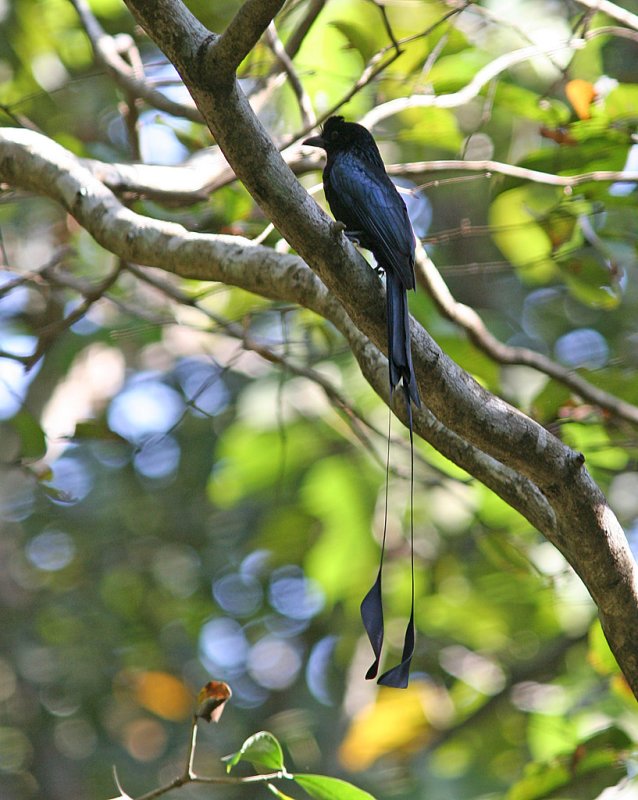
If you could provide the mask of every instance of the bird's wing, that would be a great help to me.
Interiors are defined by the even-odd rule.
[[[345,223],[349,229],[363,232],[361,244],[373,252],[380,266],[385,269],[392,269],[407,289],[414,288],[415,283],[413,270],[414,254],[414,237],[405,204],[385,172],[373,169],[359,159],[343,157],[335,161],[329,175],[329,201],[335,217]]]

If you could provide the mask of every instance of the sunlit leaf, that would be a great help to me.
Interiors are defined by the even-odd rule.
[[[590,629],[588,642],[589,646],[588,655],[588,661],[599,674],[607,676],[618,673],[619,669],[616,660],[609,647],[600,623],[597,620]]]
[[[580,79],[574,79],[567,82],[565,89],[566,96],[580,119],[589,119],[591,115],[590,108],[592,102],[596,94],[594,86],[591,82]]]
[[[27,460],[34,460],[42,457],[46,451],[46,441],[45,434],[35,418],[26,410],[22,410],[15,415],[10,421],[11,426],[16,430],[20,439],[20,458]]]
[[[317,800],[374,800],[373,796],[367,792],[343,780],[320,775],[308,774],[294,774],[293,778],[297,784],[303,788],[309,795]]]
[[[581,800],[594,800],[605,787],[614,785],[627,773],[623,763],[631,746],[631,738],[625,733],[614,725],[577,744],[571,751],[549,762],[538,761],[528,765],[525,770],[525,774],[510,790],[507,795],[507,800],[540,800],[547,797],[563,796]],[[558,789],[562,790],[560,795],[555,794]]]
[[[409,686],[400,692],[389,688],[381,688],[374,701],[364,707],[353,719],[339,748],[339,759],[349,771],[364,771],[383,755],[390,753],[407,753],[420,749],[432,733],[429,715],[438,716],[443,700],[434,687],[421,680],[413,679]]]
[[[131,682],[135,699],[138,704],[162,718],[173,721],[184,721],[192,712],[193,698],[191,693],[180,679],[168,673],[159,671],[145,671],[137,673],[131,673],[127,676],[121,676],[122,680]]]
[[[248,738],[237,752],[225,757],[226,767],[228,772],[241,761],[247,761],[256,766],[275,771],[285,771],[282,748],[279,742],[270,732],[262,731]]]
[[[553,242],[538,220],[555,205],[557,197],[555,190],[549,187],[535,186],[524,186],[501,193],[492,203],[489,213],[490,224],[493,228],[493,239],[505,257],[520,269],[521,278],[526,281],[539,282],[548,280],[557,271],[552,259]]]

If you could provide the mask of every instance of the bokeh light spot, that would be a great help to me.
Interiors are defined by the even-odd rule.
[[[581,328],[563,335],[556,341],[555,348],[556,357],[562,364],[574,368],[582,367],[592,369],[598,369],[605,366],[609,357],[609,347],[606,340],[599,332],[589,328]]]
[[[260,583],[252,576],[232,573],[213,582],[213,595],[216,601],[224,611],[237,617],[249,616],[254,613],[261,607],[263,599],[263,593]]]
[[[205,665],[213,672],[217,669],[225,670],[231,672],[242,669],[248,653],[248,643],[244,633],[239,623],[232,619],[224,617],[207,622],[203,627],[200,636],[200,649]]]
[[[109,427],[121,436],[135,442],[143,441],[149,435],[167,433],[178,421],[183,411],[183,401],[175,390],[159,381],[147,379],[136,381],[128,386],[112,401],[108,413]]]
[[[319,613],[324,604],[324,596],[322,591],[315,581],[306,577],[301,569],[293,566],[278,569],[273,575],[269,590],[269,599],[273,608],[283,615],[296,620],[307,620]]]
[[[255,681],[266,688],[276,690],[283,690],[292,684],[296,678],[301,666],[301,657],[297,647],[290,641],[267,635],[254,645],[251,649],[248,661],[248,671]]]
[[[29,561],[40,570],[53,572],[61,570],[70,564],[75,555],[76,549],[72,538],[66,533],[56,530],[50,530],[42,533],[33,538],[27,545],[26,554]]]

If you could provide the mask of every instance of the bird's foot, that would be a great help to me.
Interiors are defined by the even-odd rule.
[[[344,233],[346,237],[350,241],[355,245],[360,246],[360,238],[363,232],[361,231],[353,231],[345,230]]]
[[[346,228],[345,224],[339,221],[334,221],[331,226],[331,232],[336,240],[339,240],[343,234],[347,235]]]

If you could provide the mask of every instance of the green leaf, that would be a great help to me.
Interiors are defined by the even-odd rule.
[[[105,418],[99,419],[90,419],[79,421],[76,424],[74,432],[71,438],[74,440],[89,440],[114,441],[128,444],[127,440],[110,429]]]
[[[627,734],[615,726],[612,726],[575,745],[571,751],[549,761],[539,761],[529,764],[525,769],[525,774],[510,790],[506,796],[507,800],[540,800],[551,797],[568,797],[572,800],[594,800],[604,788],[614,785],[627,773],[624,763],[632,742]]]
[[[373,796],[367,792],[345,781],[335,778],[312,774],[296,774],[292,776],[296,783],[300,786],[312,797],[317,798],[317,800],[374,800]]]
[[[37,421],[30,413],[23,410],[17,413],[11,420],[10,423],[17,433],[20,439],[21,445],[20,458],[27,460],[34,460],[42,457],[46,451],[46,442],[44,433]]]
[[[599,675],[607,676],[611,675],[618,674],[619,670],[616,660],[611,651],[599,622],[595,621],[589,632],[588,643],[589,647],[588,658],[589,662]]]
[[[245,740],[240,750],[235,753],[221,759],[227,763],[227,772],[230,772],[233,767],[242,760],[250,762],[254,766],[259,766],[276,771],[284,771],[285,769],[282,749],[280,744],[273,734],[263,730]]]
[[[526,775],[511,788],[507,796],[507,800],[539,800],[549,795],[554,790],[569,783],[569,769],[563,764],[532,764],[526,771]]]
[[[555,276],[556,270],[552,257],[552,240],[538,221],[556,204],[557,194],[551,187],[539,186],[523,186],[501,193],[492,203],[489,213],[489,222],[493,229],[493,239],[505,257],[517,268],[522,279],[528,282],[544,282]]]

